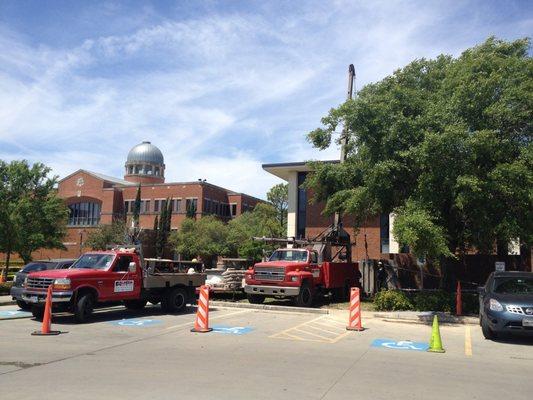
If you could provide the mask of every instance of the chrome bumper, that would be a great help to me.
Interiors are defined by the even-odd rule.
[[[47,292],[42,292],[26,290],[22,294],[22,300],[28,303],[33,304],[44,304],[46,300]],[[64,292],[52,292],[52,303],[70,302],[72,297],[73,293],[72,291],[68,291]]]
[[[287,287],[275,286],[253,285],[245,285],[244,288],[245,293],[250,294],[259,294],[275,296],[298,296],[300,291],[300,287]]]

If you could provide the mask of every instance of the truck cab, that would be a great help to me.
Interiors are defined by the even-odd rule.
[[[152,268],[146,266],[141,252],[136,248],[121,247],[112,250],[91,252],[82,255],[69,269],[59,270],[41,271],[29,274],[25,279],[22,297],[25,302],[33,305],[32,310],[35,317],[41,318],[48,287],[52,285],[52,303],[54,309],[72,312],[78,322],[84,322],[91,314],[96,303],[106,303],[123,302],[126,308],[135,310],[142,309],[149,301],[154,304],[161,302],[162,308],[166,311],[174,312],[182,310],[194,296],[194,290],[205,282],[205,273],[187,273],[168,267],[166,272],[159,272]]]
[[[337,263],[322,260],[323,253],[320,246],[316,246],[309,248],[281,248],[273,252],[267,261],[257,263],[246,272],[244,290],[251,304],[262,304],[267,297],[292,298],[296,305],[306,307],[311,306],[316,295],[320,293],[331,292],[337,296],[348,292],[350,286],[358,285],[358,268],[356,263]]]

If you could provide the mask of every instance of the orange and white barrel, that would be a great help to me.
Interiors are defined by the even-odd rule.
[[[209,328],[209,286],[203,284],[200,289],[197,312],[194,327],[191,331],[192,332],[204,333],[212,331],[212,328]]]
[[[361,317],[360,296],[360,292],[359,288],[355,287],[351,289],[350,296],[349,317],[348,326],[345,328],[348,330],[361,331],[365,328],[362,327]]]

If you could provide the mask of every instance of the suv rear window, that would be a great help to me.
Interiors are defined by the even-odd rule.
[[[49,264],[50,263],[42,263],[35,262],[27,264],[24,268],[23,268],[21,272],[27,273],[31,272],[40,271],[46,270]]]

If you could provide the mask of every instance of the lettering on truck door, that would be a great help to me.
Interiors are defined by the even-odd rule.
[[[118,299],[138,298],[140,294],[141,281],[136,267],[136,272],[129,272],[129,263],[136,261],[132,255],[120,255],[117,259],[111,273],[112,277],[112,286],[113,298]]]

